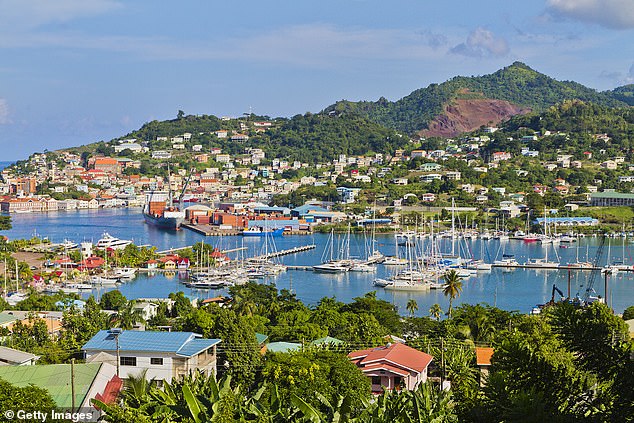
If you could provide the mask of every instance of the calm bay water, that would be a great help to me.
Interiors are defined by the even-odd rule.
[[[264,251],[264,241],[258,238],[226,237],[205,237],[185,229],[177,232],[163,231],[144,223],[141,210],[137,209],[112,209],[24,214],[12,215],[13,229],[1,232],[11,239],[47,236],[52,242],[61,242],[65,239],[96,242],[106,231],[117,238],[132,239],[136,245],[154,245],[160,250],[192,245],[200,240],[223,249],[231,249],[245,245],[247,257]],[[437,302],[445,310],[449,303],[440,290],[424,292],[395,292],[373,287],[372,282],[375,278],[388,276],[392,270],[379,264],[375,273],[363,273],[351,272],[339,275],[314,273],[309,271],[291,270],[274,278],[267,279],[261,283],[275,283],[278,288],[292,289],[303,302],[314,305],[323,297],[328,296],[346,302],[369,291],[377,291],[377,297],[393,302],[404,315],[407,300],[415,298],[419,307],[418,315],[426,315],[430,307]],[[549,301],[553,283],[566,293],[568,272],[564,270],[512,270],[494,269],[464,280],[462,295],[453,303],[486,303],[505,309],[528,313],[535,304]],[[528,244],[518,241],[467,241],[460,249],[470,251],[477,258],[483,257],[488,261],[505,254],[514,254],[520,263],[529,258],[558,257],[562,263],[594,259],[599,241],[594,238],[586,238],[568,248]],[[144,274],[118,288],[129,299],[144,297],[163,297],[178,290],[202,298],[215,296],[226,291],[199,291],[188,288],[180,283],[178,274],[170,275],[159,273],[152,276]],[[281,257],[283,263],[289,265],[311,265],[320,263],[323,252],[328,243],[328,235],[316,234],[312,236],[288,236],[275,239],[277,249],[287,249],[299,245],[316,244],[316,249],[308,252]],[[621,272],[609,278],[609,297],[615,311],[620,313],[627,307],[634,304],[634,272]],[[621,260],[629,264],[634,263],[631,251],[634,245],[619,239],[611,239],[604,249],[602,264],[607,261],[608,251],[612,261]],[[571,291],[573,295],[584,292],[591,272],[573,272],[571,274]],[[351,255],[361,256],[368,239],[361,235],[352,235],[350,243]],[[379,248],[385,254],[394,255],[394,237],[390,235],[378,235],[377,240]],[[596,275],[595,290],[602,295],[604,283],[602,275]],[[441,251],[449,251],[451,240],[441,240]],[[94,294],[99,296],[102,292],[96,290]]]

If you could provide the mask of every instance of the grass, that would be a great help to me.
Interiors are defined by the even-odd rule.
[[[581,208],[576,212],[596,218],[603,224],[617,224],[622,225],[624,222],[628,227],[634,219],[634,211],[633,207],[623,206],[617,207],[593,207]]]

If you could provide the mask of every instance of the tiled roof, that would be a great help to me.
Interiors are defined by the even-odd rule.
[[[348,357],[356,361],[358,366],[362,367],[380,362],[393,364],[402,367],[420,372],[424,371],[433,359],[431,355],[417,350],[401,343],[396,343],[381,347],[351,352]]]
[[[408,371],[398,367],[385,363],[374,363],[363,367],[362,370],[364,373],[368,373],[373,372],[377,370],[386,370],[393,373],[397,374],[401,376],[406,376],[410,373]]]
[[[119,335],[119,351],[150,352],[159,352],[170,353],[182,356],[190,357],[221,342],[219,339],[203,339],[200,335],[190,332],[169,332],[147,331],[122,331]],[[116,351],[116,337],[111,331],[105,330],[101,330],[81,348],[84,350],[101,351]]]

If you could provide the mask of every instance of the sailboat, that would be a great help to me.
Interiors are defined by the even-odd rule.
[[[591,262],[586,260],[585,262],[580,261],[579,256],[579,246],[580,242],[577,242],[576,249],[576,258],[575,262],[570,262],[564,265],[559,265],[562,267],[577,269],[584,269],[591,268],[594,266]],[[562,241],[563,243],[563,238]],[[577,241],[576,239],[575,242]]]
[[[530,268],[549,268],[547,269],[557,268],[561,265],[559,261],[548,261],[548,248],[546,248],[545,253],[545,258],[536,258],[530,259],[524,263],[524,266]]]
[[[329,241],[326,246],[322,255],[322,264],[312,266],[313,271],[325,273],[342,273],[350,271],[350,264],[349,260],[342,260],[344,259],[334,257],[334,229],[330,233]]]
[[[394,256],[386,256],[382,264],[388,266],[399,266],[406,265],[409,263],[406,259],[399,257],[399,249],[398,236],[399,235],[395,234],[395,252]]]

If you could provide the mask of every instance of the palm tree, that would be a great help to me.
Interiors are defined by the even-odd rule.
[[[447,314],[449,316],[451,316],[453,300],[459,296],[462,290],[462,282],[458,274],[455,270],[451,270],[444,275],[443,279],[445,283],[443,289],[443,294],[447,297],[449,297],[449,308]]]
[[[121,307],[116,313],[111,315],[109,320],[112,327],[117,327],[125,330],[129,330],[133,328],[136,323],[140,322],[144,322],[142,310],[134,308],[136,301],[132,300],[127,302],[125,306]]]
[[[419,308],[417,303],[415,299],[411,299],[407,301],[406,308],[409,313],[410,317],[413,317],[416,311],[418,311]]]
[[[442,310],[440,305],[436,303],[437,304],[434,304],[430,307],[429,312],[430,317],[431,317],[439,321],[442,313]]]

